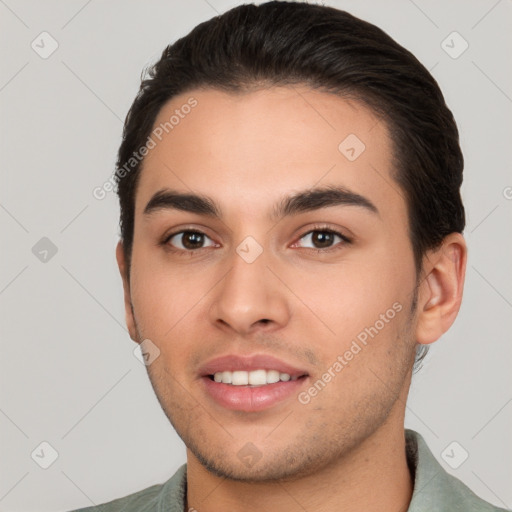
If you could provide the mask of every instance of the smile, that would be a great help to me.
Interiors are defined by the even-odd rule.
[[[295,376],[275,370],[257,369],[258,370],[246,371],[220,371],[210,376],[215,382],[220,383],[229,384],[235,386],[262,386],[279,382],[284,382],[297,380],[299,377]]]

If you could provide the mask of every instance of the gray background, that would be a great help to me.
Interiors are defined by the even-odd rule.
[[[113,253],[118,236],[118,208],[115,193],[96,201],[91,191],[108,179],[113,170],[123,119],[136,93],[142,68],[158,58],[164,46],[185,34],[198,23],[241,2],[222,0],[160,1],[56,1],[0,0],[0,43],[1,160],[0,219],[2,230],[0,277],[1,341],[0,433],[1,437],[0,511],[53,511],[100,503],[166,480],[185,460],[185,448],[163,414],[125,328],[121,282]],[[463,195],[467,209],[469,257],[464,302],[454,326],[431,350],[422,370],[414,377],[405,424],[421,432],[444,467],[468,484],[477,494],[497,505],[512,507],[512,380],[511,373],[512,283],[511,258],[512,176],[510,172],[511,97],[512,7],[511,0],[451,1],[402,0],[379,2],[342,0],[327,2],[378,25],[417,56],[438,80],[458,123],[466,162]],[[58,49],[45,60],[31,48],[32,41],[47,52],[52,42],[38,35],[45,30],[58,42]],[[464,43],[459,37],[445,39],[456,30],[470,46],[456,59],[444,50],[459,53]],[[51,449],[39,444],[46,440],[59,455],[46,470],[39,465],[51,462]],[[50,239],[58,251],[43,253],[49,243],[43,237]],[[450,468],[464,458],[465,450],[470,456],[456,469]]]

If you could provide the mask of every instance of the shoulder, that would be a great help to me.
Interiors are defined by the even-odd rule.
[[[154,485],[121,498],[105,503],[75,510],[69,512],[175,512],[183,512],[185,507],[186,479],[186,464],[183,464],[170,479],[161,484]]]
[[[408,512],[425,512],[435,510],[439,512],[451,512],[455,511],[474,512],[507,512],[506,510],[493,505],[480,498],[459,479],[451,475],[441,466],[428,447],[421,435],[411,430],[406,430],[407,454],[409,461],[415,469],[415,479],[412,499]]]

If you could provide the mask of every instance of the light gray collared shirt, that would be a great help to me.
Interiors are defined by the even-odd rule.
[[[405,430],[406,437],[407,459],[410,467],[414,474],[414,486],[412,499],[407,512],[497,512],[506,510],[490,504],[478,497],[461,481],[447,473],[435,458],[420,434],[411,430]],[[155,485],[125,497],[100,505],[80,509],[73,512],[185,512],[187,482],[186,475],[186,464],[183,464],[169,480],[162,484]]]

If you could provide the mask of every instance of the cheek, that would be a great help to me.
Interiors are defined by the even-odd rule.
[[[378,251],[377,249],[368,256],[350,258],[338,265],[327,266],[320,272],[313,274],[304,273],[295,282],[297,287],[295,291],[332,332],[326,331],[327,337],[342,343],[349,342],[363,330],[373,325],[398,302],[405,311],[404,302],[412,285],[411,276],[412,268],[407,264],[400,265],[386,250]],[[387,316],[395,316],[392,310]],[[317,327],[324,329],[320,322]],[[398,305],[394,309],[401,309]]]
[[[190,280],[182,275],[176,275],[168,270],[164,273],[145,271],[134,274],[132,298],[139,335],[144,339],[149,339],[160,349],[160,356],[148,368],[152,377],[153,385],[161,389],[175,389],[180,387],[175,380],[176,376],[181,373],[189,363],[191,352],[190,342],[197,338],[197,319],[199,303],[205,291],[192,286]]]
[[[322,363],[320,368],[321,374],[315,375],[312,385],[319,379],[331,382],[315,403],[321,408],[331,404],[344,416],[358,418],[361,409],[371,411],[375,409],[374,401],[390,406],[389,389],[393,389],[393,393],[398,393],[410,358],[411,338],[407,330],[410,301],[408,290],[412,285],[411,277],[412,267],[397,265],[391,258],[385,259],[383,254],[381,259],[375,258],[365,264],[353,262],[337,269],[328,275],[315,279],[308,277],[302,281],[302,293],[309,289],[308,301],[311,297],[311,307],[329,328],[331,333],[319,322],[311,322],[309,339],[316,339],[315,354]],[[320,336],[315,333],[327,333]]]
[[[208,285],[204,280],[205,276],[191,268],[184,265],[171,265],[162,258],[141,253],[134,253],[131,282],[132,300],[138,325],[142,333],[148,338],[158,340],[164,340],[170,337],[187,326],[187,322],[183,321],[197,307],[204,295]]]

